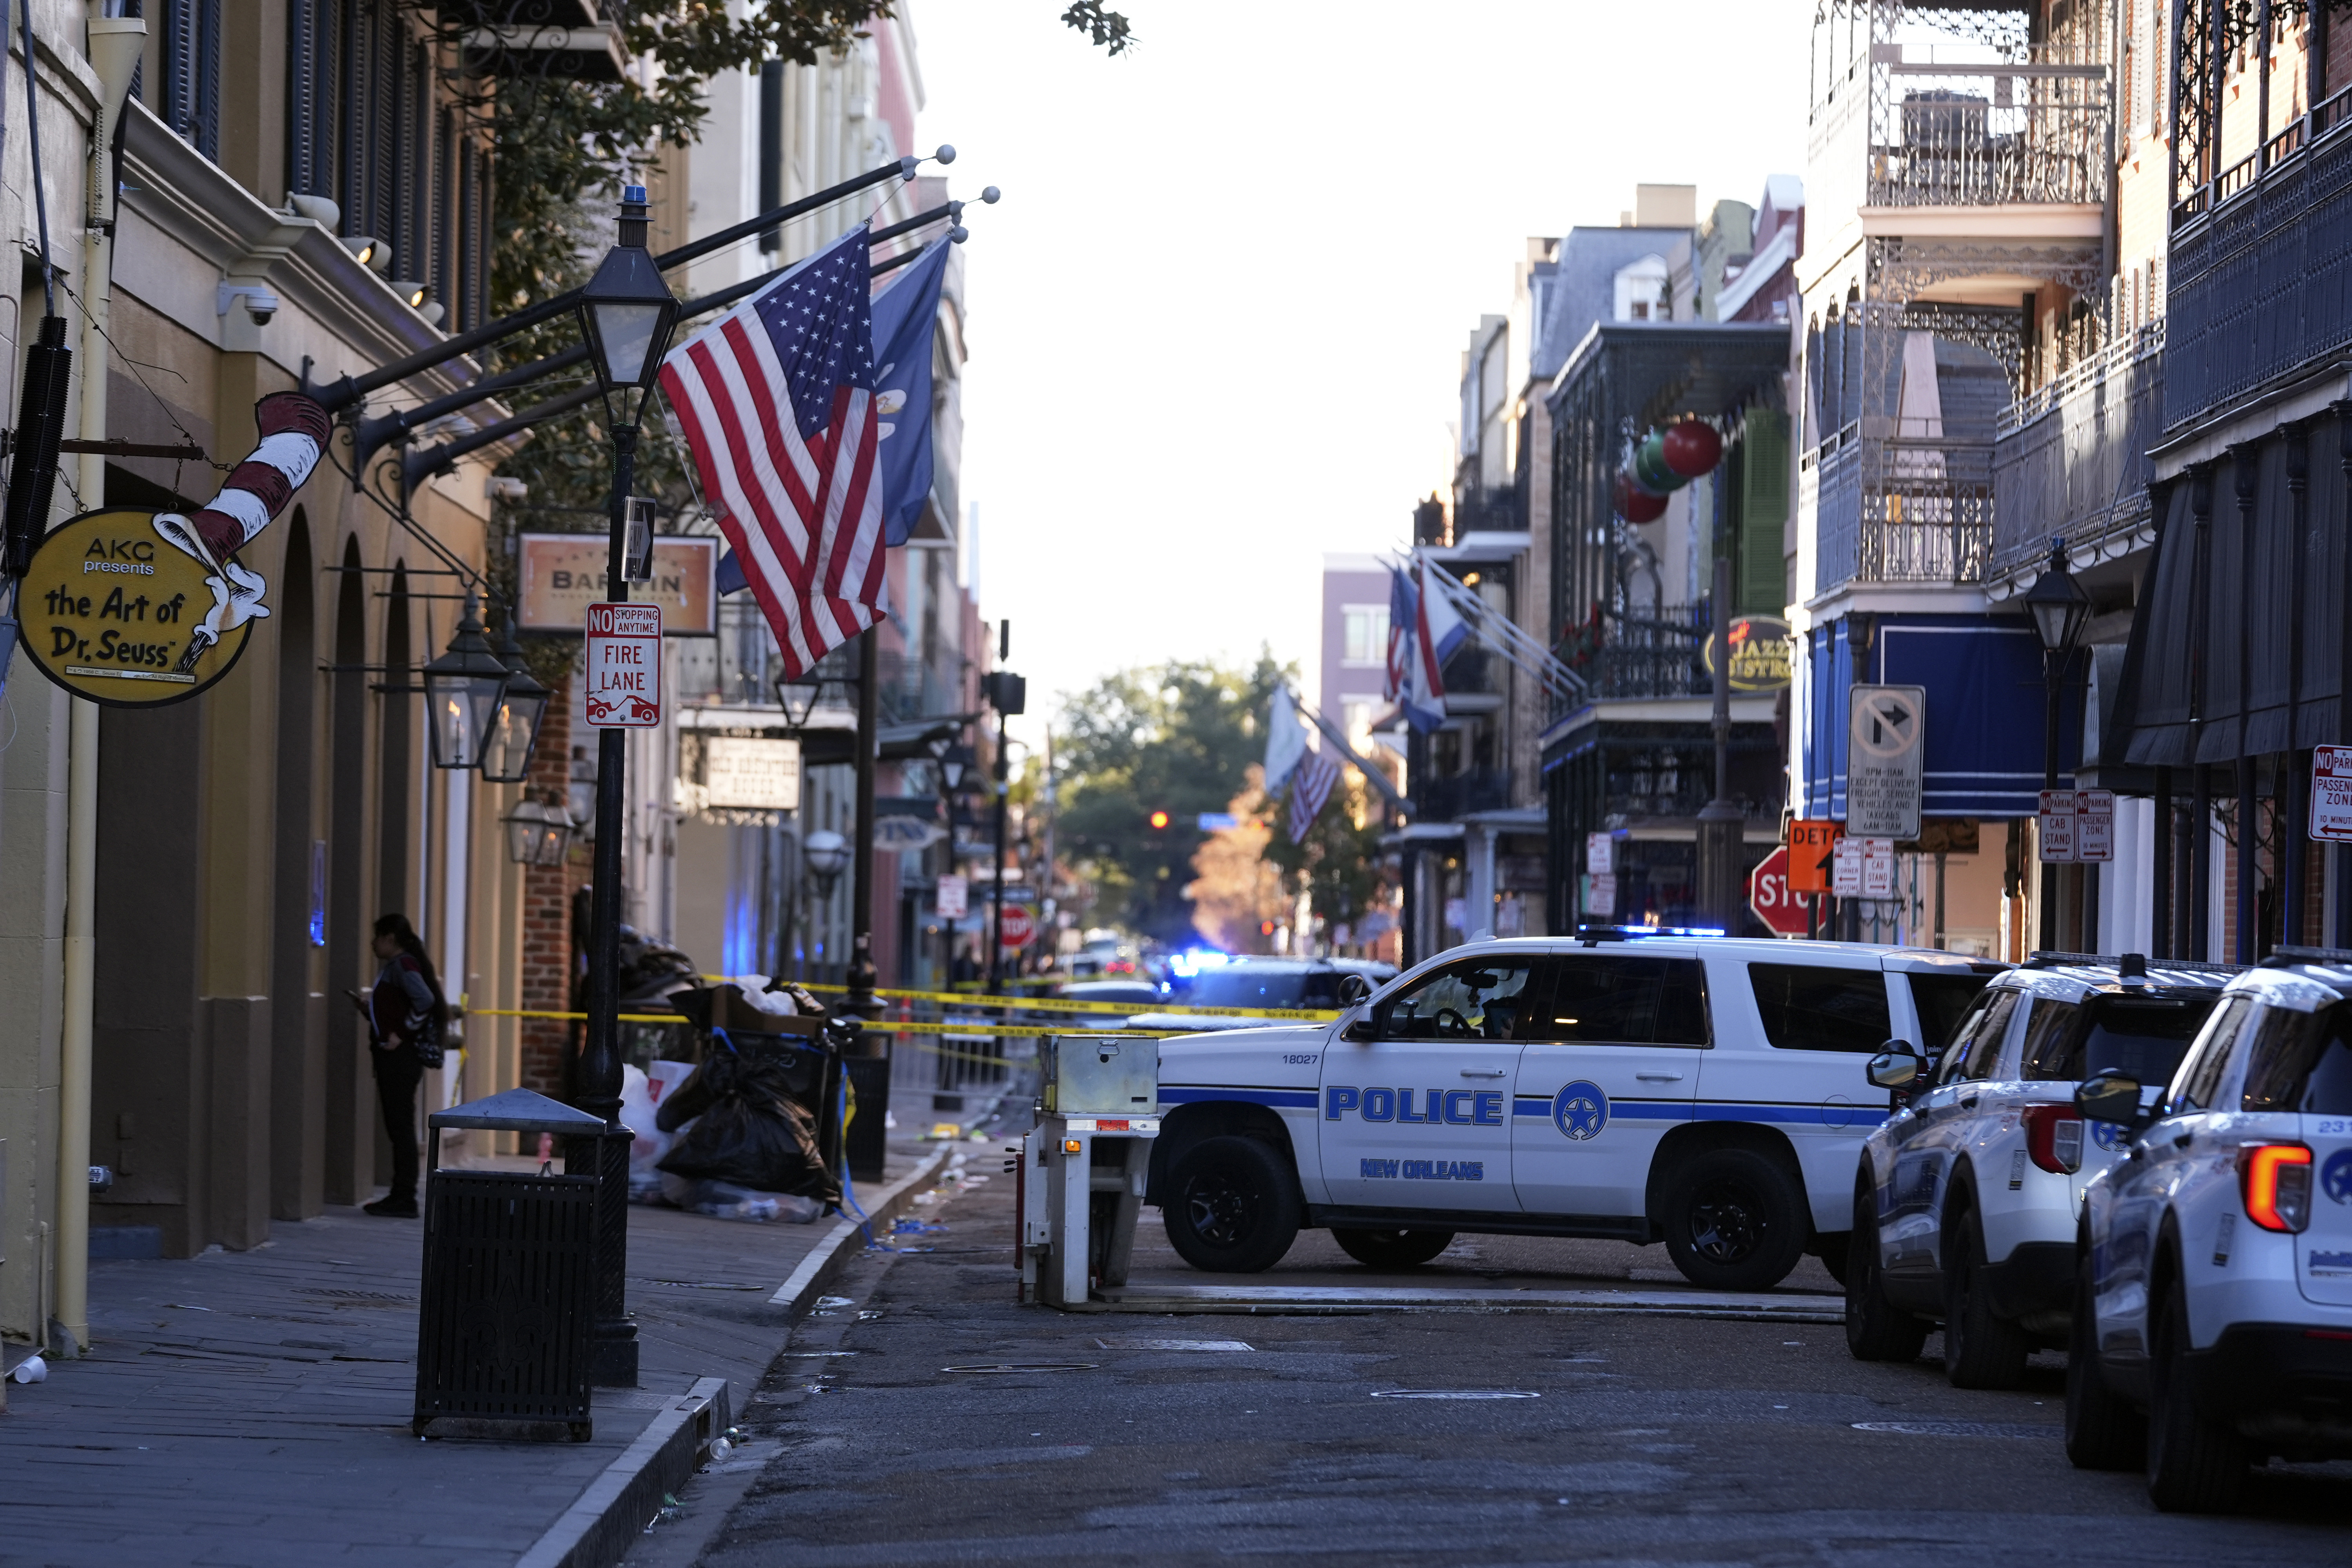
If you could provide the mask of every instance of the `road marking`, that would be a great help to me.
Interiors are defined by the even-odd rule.
[[[1252,1352],[1255,1348],[1247,1342],[1236,1340],[1203,1340],[1115,1337],[1097,1339],[1095,1342],[1101,1349],[1175,1352]]]
[[[1159,1312],[1370,1312],[1513,1311],[1587,1312],[1728,1319],[1790,1323],[1843,1323],[1843,1297],[1807,1292],[1743,1293],[1696,1290],[1511,1290],[1360,1287],[1187,1285],[1152,1282],[1105,1288],[1087,1310]]]
[[[1860,1422],[1851,1424],[1854,1430],[1874,1433],[1917,1436],[2015,1439],[2063,1438],[2063,1428],[2055,1424],[2021,1424],[1951,1421],[1916,1421],[1913,1422]]]
[[[1531,1391],[1475,1390],[1383,1390],[1371,1392],[1372,1398],[1387,1398],[1429,1400],[1484,1401],[1540,1398],[1540,1394]]]

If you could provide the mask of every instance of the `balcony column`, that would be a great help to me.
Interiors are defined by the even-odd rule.
[[[2173,884],[2173,840],[2175,832],[2171,769],[2158,764],[2154,770],[2152,818],[2152,862],[2149,906],[2151,916],[2150,953],[2160,959],[2180,956],[2174,950],[2174,910],[2177,902]]]
[[[1493,936],[1496,832],[1490,826],[1465,822],[1464,826],[1466,876],[1465,937],[1472,941]]]
[[[2330,892],[2333,910],[2329,941],[2337,947],[2352,945],[2352,847],[2340,843],[2328,846]],[[2340,540],[2352,541],[2352,402],[2337,401],[2328,408],[2336,422],[2339,468],[2344,478],[2342,508],[2336,531]],[[2352,628],[2337,618],[2339,698],[2338,735],[2346,734],[2343,718],[2352,708]],[[2341,549],[2339,603],[2352,605],[2352,548]]]
[[[1711,639],[1714,643],[1712,725],[1715,759],[1714,797],[1698,814],[1696,850],[1698,901],[1704,921],[1735,935],[1739,930],[1743,814],[1729,794],[1729,685],[1728,608],[1731,603],[1731,563],[1727,556],[1718,555],[1714,563]]]
[[[2252,696],[2251,668],[2253,647],[2251,603],[2242,604],[2238,627],[2237,758],[2238,820],[2237,870],[2233,919],[2238,963],[2256,963],[2259,942],[2258,885],[2259,878],[2259,757],[2248,751],[2247,739]],[[2245,443],[2233,450],[2233,486],[2239,516],[2241,584],[2251,584],[2255,578],[2254,515],[2259,477],[2259,443]]]

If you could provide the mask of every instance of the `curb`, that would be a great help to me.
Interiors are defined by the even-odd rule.
[[[517,1568],[607,1568],[622,1560],[660,1509],[665,1493],[674,1494],[703,1462],[711,1442],[731,1426],[731,1404],[726,1378],[698,1378],[689,1392],[666,1407],[517,1562]],[[844,1219],[812,1249],[769,1302],[798,1315],[860,1249],[847,1245],[862,1232],[860,1223]],[[867,1206],[868,1224],[885,1224],[908,1205],[909,1198],[948,1161],[949,1150],[941,1147],[878,1194]]]
[[[837,1274],[850,1254],[846,1243],[862,1233],[860,1221],[845,1218],[812,1250],[771,1299],[769,1304],[782,1307],[796,1315],[807,1308],[825,1285]],[[913,1192],[947,1163],[951,1145],[936,1149],[899,1180],[882,1189],[866,1207],[866,1224],[886,1224],[908,1205]]]
[[[697,1380],[691,1391],[661,1411],[652,1423],[583,1493],[518,1562],[517,1568],[604,1568],[622,1560],[648,1521],[660,1510],[665,1493],[674,1493],[696,1469],[712,1442],[730,1423],[728,1381],[712,1377]]]

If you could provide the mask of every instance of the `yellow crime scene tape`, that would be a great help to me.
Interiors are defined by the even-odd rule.
[[[877,988],[874,994],[889,999],[931,1002],[948,1005],[1133,1016],[1143,1012],[1177,1016],[1220,1016],[1329,1021],[1343,1016],[1337,1010],[1222,1007],[1159,1004],[1099,1003],[1053,997],[1000,997]],[[847,986],[827,984],[799,983],[812,992],[846,992]]]
[[[915,1020],[897,1021],[883,1020],[866,1023],[866,1031],[878,1033],[941,1034],[976,1037],[1034,1037],[1052,1031],[1034,1026]],[[571,1021],[585,1020],[586,1013],[482,1008],[467,1008],[459,1016],[543,1018]],[[679,1026],[688,1021],[676,1015],[618,1015],[618,1021]],[[1116,1031],[1087,1031],[1110,1036],[1162,1037],[1183,1031],[1134,1029]]]

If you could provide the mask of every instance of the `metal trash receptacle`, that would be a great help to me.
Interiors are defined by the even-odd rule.
[[[450,1435],[591,1438],[591,1335],[594,1313],[597,1180],[592,1175],[438,1168],[439,1133],[445,1131],[508,1131],[576,1138],[604,1131],[601,1119],[527,1089],[517,1089],[428,1116],[430,1151],[424,1216],[424,1252],[413,1432],[422,1438],[436,1423],[449,1423]]]
[[[844,1156],[853,1182],[879,1183],[885,1174],[891,1063],[889,1057],[844,1056],[841,1060],[853,1097],[853,1114],[845,1131]]]

